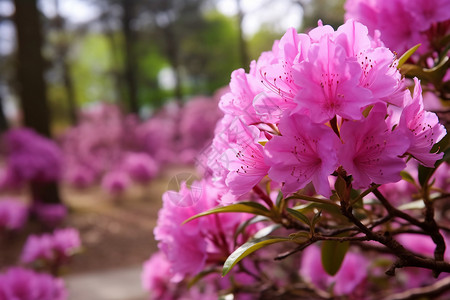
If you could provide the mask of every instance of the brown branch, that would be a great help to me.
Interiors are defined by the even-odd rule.
[[[418,288],[414,288],[403,292],[387,296],[385,299],[388,300],[399,300],[416,299],[420,299],[424,298],[429,299],[433,299],[438,296],[445,292],[450,290],[450,276],[443,279],[434,283],[434,284],[427,286]]]
[[[446,262],[433,259],[425,258],[421,257],[406,249],[388,233],[382,234],[374,232],[363,224],[353,215],[351,205],[350,207],[346,201],[341,201],[341,210],[344,216],[345,216],[361,230],[368,238],[370,240],[376,241],[382,244],[391,250],[394,255],[398,257],[398,259],[386,272],[387,275],[395,276],[395,271],[397,268],[410,267],[418,267],[432,270],[436,273],[443,272],[450,272],[450,264]]]

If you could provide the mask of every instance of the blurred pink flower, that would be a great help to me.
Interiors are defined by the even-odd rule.
[[[56,143],[51,140],[39,135],[30,129],[24,128],[19,129],[10,129],[3,137],[6,148],[6,166],[0,184],[0,188],[15,188],[32,181],[39,182],[49,182],[58,180],[61,176],[62,153]]]
[[[101,184],[102,188],[107,192],[113,195],[118,195],[122,193],[130,186],[131,182],[129,175],[123,171],[118,170],[107,173],[103,178]]]
[[[369,262],[365,257],[360,254],[348,251],[338,272],[333,276],[328,275],[323,268],[321,260],[321,252],[319,247],[313,245],[307,248],[303,252],[300,273],[303,278],[321,289],[327,290],[328,288],[333,287],[333,291],[336,296],[353,294],[359,285],[363,284],[368,275]]]
[[[70,228],[55,230],[52,234],[32,235],[29,236],[22,251],[21,260],[23,263],[30,264],[39,261],[43,261],[45,265],[59,265],[66,262],[74,253],[80,249],[81,243],[79,233],[76,229]]]
[[[26,204],[17,199],[11,198],[0,198],[0,232],[4,230],[18,230],[22,228],[25,224],[27,220],[28,216],[28,208]]]
[[[146,153],[135,153],[131,152],[126,154],[123,160],[122,165],[123,168],[134,181],[142,183],[146,183],[151,179],[155,177],[158,171],[158,166],[157,162]]]
[[[0,274],[0,299],[5,300],[64,300],[68,298],[68,294],[63,280],[44,273],[39,273],[19,267],[8,268],[4,273]]]
[[[68,212],[67,207],[63,204],[57,204],[37,202],[33,205],[31,209],[32,213],[36,216],[41,223],[46,225],[50,227],[55,227],[60,224],[66,217]]]

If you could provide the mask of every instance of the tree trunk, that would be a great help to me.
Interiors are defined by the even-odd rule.
[[[131,23],[133,19],[135,4],[134,0],[122,0],[122,7],[123,11],[122,20],[122,30],[124,38],[125,54],[125,79],[128,91],[129,104],[130,112],[138,114],[139,108],[137,96],[138,95],[137,90],[138,89],[137,84],[136,75],[137,67],[136,69],[135,36],[133,30],[131,27]]]
[[[15,11],[14,20],[16,27],[18,48],[17,67],[18,88],[19,92],[25,125],[34,129],[41,134],[50,137],[50,128],[49,123],[50,115],[46,95],[46,84],[44,80],[44,61],[41,52],[42,39],[39,12],[37,8],[36,0],[14,0],[16,9]]]
[[[8,129],[8,125],[5,114],[4,115],[3,105],[3,101],[1,95],[0,96],[0,134],[4,132]]]
[[[236,4],[238,9],[238,28],[239,48],[242,67],[243,68],[247,70],[249,69],[249,57],[246,43],[242,27],[242,24],[244,16],[242,9],[240,4],[241,0],[236,0]]]
[[[46,95],[46,83],[44,80],[44,61],[41,52],[42,39],[39,12],[37,8],[37,0],[14,0],[16,10],[15,11],[14,20],[16,28],[18,48],[17,71],[18,86],[25,126],[32,128],[37,132],[45,136],[50,138],[50,115]],[[59,203],[60,199],[58,190],[58,186],[56,182],[46,183],[47,184],[35,183],[31,183],[31,189],[33,200],[49,203]]]

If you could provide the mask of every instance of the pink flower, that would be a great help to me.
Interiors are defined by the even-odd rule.
[[[81,241],[79,231],[73,228],[67,228],[63,229],[58,229],[53,232],[53,249],[58,257],[65,259],[73,255],[77,251],[81,248]]]
[[[413,97],[408,99],[405,107],[400,118],[398,129],[410,139],[410,145],[406,152],[410,154],[422,164],[428,167],[434,167],[435,162],[443,157],[443,153],[429,153],[434,144],[440,141],[446,134],[446,128],[440,123],[436,114],[424,110],[423,105],[422,91],[419,80],[415,78],[415,85]]]
[[[62,279],[55,278],[47,274],[34,272],[34,271],[16,267],[8,269],[5,273],[0,274],[0,299],[5,300],[64,300],[68,298],[68,294]]]
[[[25,224],[27,220],[28,214],[28,207],[23,203],[19,200],[11,198],[2,198],[0,201],[0,232],[3,230],[18,230],[22,228]]]
[[[349,59],[344,47],[333,40],[333,35],[326,34],[321,36],[318,42],[312,44],[309,50],[308,60],[304,61],[295,68],[294,81],[301,88],[295,98],[297,102],[299,110],[304,109],[308,111],[312,121],[316,123],[321,123],[331,120],[335,115],[354,120],[358,120],[362,118],[361,112],[363,108],[374,101],[371,97],[370,91],[360,86],[359,81],[362,72],[359,63],[353,59]]]
[[[404,154],[409,145],[409,139],[397,131],[391,132],[385,123],[386,109],[382,103],[374,106],[367,118],[359,122],[345,121],[341,127],[341,136],[343,143],[338,152],[338,158],[344,169],[353,176],[353,186],[356,188],[367,188],[372,182],[379,184],[395,182],[401,179],[400,172],[406,167],[406,163],[400,156]]]
[[[61,175],[62,154],[56,143],[26,128],[20,129],[11,129],[3,136],[7,151],[6,164],[6,168],[2,182],[0,185],[5,188],[18,187],[24,184],[32,181],[43,182],[49,182],[58,180]]]
[[[124,169],[129,175],[132,179],[138,182],[144,183],[149,181],[150,179],[154,178],[158,171],[158,167],[157,162],[146,153],[128,153],[125,157],[122,164]]]
[[[39,221],[46,225],[50,227],[55,227],[63,221],[67,215],[67,208],[65,205],[61,204],[42,203],[38,202],[32,206],[32,213],[37,217]]]
[[[22,263],[31,263],[35,261],[41,260],[46,261],[53,261],[55,257],[53,250],[53,242],[51,234],[44,234],[39,236],[35,235],[30,235],[27,239],[22,251],[21,258]]]
[[[311,282],[317,287],[324,290],[333,286],[333,291],[336,296],[347,295],[354,293],[356,288],[362,284],[367,277],[369,264],[367,260],[364,256],[348,251],[338,272],[333,276],[328,275],[323,268],[321,261],[321,253],[319,247],[313,245],[303,251],[300,273],[306,280]]]
[[[381,33],[381,40],[393,51],[401,53],[421,42],[422,46],[418,49],[420,53],[426,53],[430,48],[431,39],[435,39],[436,35],[430,34],[437,23],[441,23],[440,27],[444,28],[443,34],[448,33],[448,26],[445,22],[450,19],[450,5],[448,1],[444,0],[422,0],[415,2],[415,6],[411,6],[409,0],[395,0],[391,1],[377,0],[347,0],[345,5],[346,13],[346,19],[352,18],[366,25],[369,29],[371,35],[374,35],[378,29]]]
[[[226,166],[229,171],[226,179],[226,183],[232,194],[239,196],[249,191],[260,182],[263,177],[267,175],[269,168],[264,162],[263,147],[258,142],[260,131],[254,126],[247,126],[238,120],[236,127],[237,135],[235,143],[231,143],[225,152],[225,156],[227,160]]]
[[[81,242],[78,230],[71,228],[55,230],[53,234],[31,235],[28,238],[22,251],[21,258],[21,262],[28,264],[38,261],[43,261],[47,265],[60,264],[67,261],[81,246]]]
[[[207,179],[199,182],[194,182],[190,189],[182,182],[179,192],[169,191],[163,195],[163,208],[159,211],[157,223],[154,232],[155,238],[158,242],[159,249],[164,252],[171,265],[172,272],[181,276],[194,275],[198,273],[209,263],[213,263],[219,258],[227,257],[233,249],[234,241],[233,232],[241,222],[248,218],[242,214],[232,213],[206,216],[181,225],[188,218],[217,206],[224,191],[216,188]],[[222,238],[217,239],[218,235]]]
[[[241,120],[247,124],[251,124],[259,121],[256,115],[256,113],[252,105],[254,97],[262,91],[262,87],[258,85],[259,81],[256,77],[246,73],[243,69],[234,70],[231,76],[230,87],[230,92],[221,97],[219,105],[220,109],[225,113],[234,116],[238,116]]]
[[[122,193],[129,187],[131,183],[130,178],[127,173],[124,172],[119,170],[118,170],[107,173],[103,178],[101,184],[102,188],[109,193],[113,195],[118,195]]]
[[[160,252],[157,252],[150,257],[143,265],[143,270],[141,276],[141,280],[142,286],[146,291],[150,292],[150,299],[159,299],[164,300],[175,299],[175,295],[177,284],[175,280],[171,280],[174,278],[171,270],[171,266],[164,253]]]
[[[315,124],[306,116],[294,114],[290,116],[286,116],[280,121],[279,128],[282,135],[273,137],[265,146],[267,164],[270,166],[269,177],[274,180],[283,183],[282,191],[285,193],[292,193],[306,186],[307,183],[312,182],[317,192],[328,197],[331,193],[328,177],[335,170],[338,165],[335,151],[334,149],[339,141],[337,137],[332,130],[324,125]]]

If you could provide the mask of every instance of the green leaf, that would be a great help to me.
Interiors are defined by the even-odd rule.
[[[415,184],[415,181],[413,177],[406,171],[401,171],[400,174],[403,180],[404,180],[410,183]]]
[[[426,167],[422,165],[419,165],[418,172],[418,176],[419,182],[421,186],[425,186],[428,182],[434,173],[435,171],[439,166],[441,164],[444,162],[450,162],[450,148],[449,148],[445,150],[445,151],[442,159],[438,160],[435,164],[435,167],[433,168]]]
[[[237,212],[248,213],[265,216],[270,216],[270,211],[264,206],[258,203],[254,202],[240,202],[226,206],[214,208],[210,210],[193,216],[184,221],[182,224],[186,223],[197,218],[212,214],[222,213]]]
[[[293,233],[289,235],[289,238],[294,241],[294,239],[296,243],[303,242],[307,240],[311,237],[309,232],[302,231],[298,231],[300,232]]]
[[[281,225],[279,224],[272,224],[268,226],[261,229],[257,232],[254,234],[253,238],[255,239],[259,239],[267,236],[277,229],[281,227]]]
[[[310,226],[311,226],[310,220],[309,220],[307,216],[306,216],[302,213],[300,211],[289,208],[286,208],[287,211],[293,216],[297,219]]]
[[[241,260],[252,253],[259,249],[272,244],[283,242],[291,241],[291,239],[287,237],[264,237],[266,238],[256,239],[248,242],[244,244],[234,251],[227,259],[224,264],[222,272],[222,276],[224,276]]]
[[[322,241],[321,256],[322,264],[325,270],[329,275],[334,276],[339,270],[341,266],[346,254],[349,247],[349,241],[344,242],[334,241]]]
[[[220,271],[216,269],[218,268],[212,268],[204,270],[195,276],[191,279],[190,279],[188,283],[188,287],[190,288],[195,285],[202,279],[206,276],[213,273],[217,273]]]
[[[249,225],[254,224],[260,222],[266,221],[270,221],[271,220],[264,216],[256,216],[247,220],[239,225],[234,234],[234,242],[237,243],[237,239],[240,234],[244,232],[244,231]]]
[[[283,195],[281,191],[279,191],[279,192],[276,199],[276,206],[279,207],[282,199],[283,199]]]
[[[407,50],[398,60],[398,64],[397,68],[399,69],[417,50],[421,45],[420,43]]]

